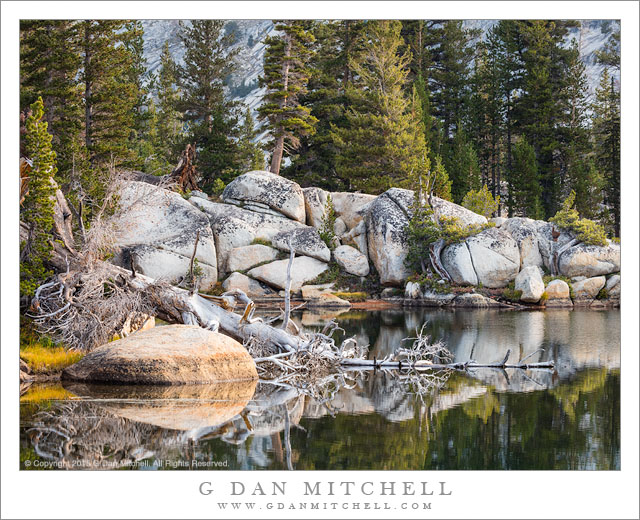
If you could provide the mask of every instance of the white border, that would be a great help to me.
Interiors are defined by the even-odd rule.
[[[135,2],[3,2],[1,6],[2,22],[2,193],[2,286],[1,307],[2,329],[2,518],[122,518],[213,518],[234,513],[214,508],[215,499],[197,494],[197,486],[204,480],[212,480],[214,488],[232,480],[253,481],[288,480],[290,487],[303,480],[370,480],[447,481],[455,494],[451,497],[434,497],[432,511],[415,513],[413,517],[464,518],[638,518],[638,198],[638,2],[562,2]],[[16,350],[18,343],[18,286],[17,181],[18,137],[18,18],[179,18],[187,15],[193,18],[432,18],[509,18],[622,19],[622,262],[624,275],[622,300],[622,470],[618,472],[510,471],[372,472],[201,472],[186,474],[181,472],[55,473],[18,471],[18,424]],[[390,512],[362,511],[261,511],[248,514],[264,518],[325,517],[386,518]],[[237,517],[249,516],[246,511],[236,513]],[[394,517],[401,517],[401,511],[393,511]]]

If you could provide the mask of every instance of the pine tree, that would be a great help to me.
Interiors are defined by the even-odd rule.
[[[216,178],[220,178],[225,183],[230,181],[238,172],[236,135],[237,137],[237,103],[226,99],[224,93],[224,80],[234,71],[236,52],[227,50],[234,37],[233,33],[224,33],[224,20],[192,20],[190,27],[181,22],[181,39],[185,47],[184,66],[180,68],[181,86],[183,93],[179,107],[189,125],[189,141],[195,141],[198,153],[197,166],[203,181],[203,187],[206,191],[211,189]]]
[[[352,61],[352,68],[359,77],[361,88],[348,87],[347,94],[353,104],[346,114],[346,125],[342,128],[334,128],[331,134],[334,144],[340,150],[335,163],[340,177],[350,180],[350,189],[362,190],[372,193],[379,193],[394,185],[408,182],[409,177],[424,167],[424,158],[428,152],[425,141],[421,115],[417,111],[418,104],[406,98],[403,90],[406,85],[410,55],[397,53],[403,42],[400,34],[401,24],[396,21],[376,21],[367,23],[369,46],[359,63]]]
[[[114,166],[130,165],[133,158],[131,150],[131,131],[135,123],[135,108],[140,96],[137,80],[131,76],[134,58],[126,44],[131,34],[126,22],[114,20],[87,20],[79,22],[80,36],[80,47],[83,63],[81,78],[84,88],[83,97],[85,112],[84,130],[85,144],[91,167],[95,168],[113,162]]]
[[[477,155],[472,144],[467,137],[466,132],[461,129],[456,134],[451,145],[445,149],[449,152],[445,157],[445,166],[452,182],[452,194],[454,202],[460,203],[466,194],[471,190],[478,190],[481,186],[481,174],[479,165]]]
[[[68,181],[73,161],[73,153],[74,141],[80,139],[82,116],[82,106],[81,93],[76,80],[81,65],[78,44],[77,22],[68,20],[22,20],[20,24],[20,107],[24,112],[40,97],[42,97],[49,131],[53,136],[53,145],[57,151],[58,179],[61,183]]]
[[[260,78],[260,85],[267,88],[263,98],[264,103],[258,110],[260,120],[265,121],[274,141],[269,147],[272,152],[270,171],[279,175],[283,157],[299,147],[301,137],[314,133],[317,120],[311,113],[311,108],[300,105],[299,97],[305,93],[310,74],[308,63],[312,54],[310,46],[315,39],[309,28],[310,22],[302,20],[285,20],[277,22],[275,26],[280,33],[265,40],[266,48],[264,62],[264,76]]]
[[[157,112],[157,127],[158,141],[155,147],[160,159],[168,166],[175,164],[181,150],[183,136],[181,114],[178,108],[180,97],[178,86],[180,78],[178,68],[169,50],[168,39],[164,44],[160,59],[160,66],[153,80],[154,87],[158,101]]]
[[[542,218],[543,212],[541,201],[541,186],[535,152],[534,148],[523,137],[516,142],[513,153],[514,166],[513,171],[509,176],[507,180],[510,186],[508,202],[509,216],[516,214],[535,219]]]
[[[604,178],[605,194],[605,202],[611,210],[612,218],[611,228],[615,236],[619,236],[620,232],[620,93],[616,87],[614,78],[610,76],[608,70],[604,69],[599,86],[596,90],[596,100],[592,107],[593,113],[592,123],[596,165],[598,169]]]
[[[44,106],[43,101],[40,96],[31,106],[31,114],[26,118],[25,149],[28,157],[32,162],[28,183],[28,191],[21,209],[20,219],[29,227],[28,242],[21,244],[20,289],[21,295],[32,296],[40,283],[50,274],[45,264],[52,250],[52,234],[55,198],[55,187],[53,180],[57,170],[56,163],[56,155],[51,146],[52,138],[48,131],[48,125],[44,119]]]
[[[245,115],[243,123],[240,129],[239,140],[239,157],[240,171],[243,172],[254,170],[262,170],[264,167],[264,156],[259,146],[255,141],[258,134],[250,108],[246,108]]]

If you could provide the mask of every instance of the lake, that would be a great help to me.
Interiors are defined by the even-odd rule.
[[[440,374],[431,391],[417,396],[415,384],[405,375],[380,371],[349,374],[342,382],[330,381],[311,397],[289,387],[262,383],[237,383],[180,387],[104,386],[77,384],[33,385],[21,398],[21,469],[126,469],[149,470],[180,469],[240,469],[244,470],[309,469],[327,470],[534,469],[620,470],[620,310],[564,310],[530,311],[398,309],[377,311],[348,311],[335,318],[347,334],[370,346],[370,357],[390,354],[426,323],[425,332],[445,343],[457,361],[497,362],[511,349],[510,363],[528,357],[529,362],[554,360],[555,370],[476,369],[473,373],[453,372]],[[319,327],[333,316],[305,313],[296,315],[297,324],[310,329]]]

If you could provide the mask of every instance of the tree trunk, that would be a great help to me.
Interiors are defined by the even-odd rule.
[[[285,54],[282,69],[282,74],[283,90],[285,94],[282,98],[279,104],[281,110],[287,106],[288,98],[287,94],[288,90],[290,63],[292,44],[291,36],[285,33],[283,37],[286,41]],[[277,128],[279,134],[276,139],[270,167],[270,171],[275,174],[279,175],[284,149],[284,130],[281,126]]]

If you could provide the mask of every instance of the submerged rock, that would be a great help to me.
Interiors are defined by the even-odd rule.
[[[233,339],[220,333],[208,331],[198,326],[182,325],[171,325],[160,327],[156,327],[101,346],[87,354],[81,361],[65,369],[62,374],[63,379],[80,381],[129,384],[169,385],[176,384],[198,384],[230,381],[257,380],[257,373],[254,361],[243,346]]]
[[[244,206],[249,204],[251,211],[263,212],[269,214],[276,212],[301,223],[305,224],[305,203],[303,191],[298,184],[281,176],[265,171],[251,171],[239,176],[225,187],[222,196],[223,202]]]

